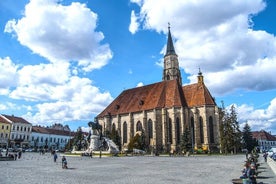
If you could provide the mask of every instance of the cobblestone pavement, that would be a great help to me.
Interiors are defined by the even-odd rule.
[[[58,158],[58,162],[54,163],[53,158],[49,153],[42,155],[38,153],[24,153],[22,159],[14,161],[0,161],[0,184],[84,184],[88,183],[103,184],[158,184],[209,184],[221,184],[232,183],[231,180],[240,176],[243,163],[245,159],[245,155],[217,156],[201,156],[179,157],[169,157],[161,156],[157,157],[145,156],[123,157],[105,157],[101,158],[79,157],[66,156],[68,163],[68,169],[61,169],[61,154]],[[276,177],[268,165],[260,158],[260,175],[257,183],[272,184],[276,184]]]

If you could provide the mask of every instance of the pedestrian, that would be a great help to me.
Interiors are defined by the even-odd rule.
[[[249,162],[246,162],[244,165],[244,167],[242,171],[242,176],[241,174],[240,179],[242,179],[243,184],[249,184],[249,178],[250,166]]]
[[[265,163],[266,161],[267,163],[267,158],[268,154],[266,151],[263,155]]]
[[[18,159],[20,159],[22,154],[22,153],[21,149],[18,153]]]
[[[55,163],[58,157],[55,151],[54,154],[54,161]]]
[[[67,169],[68,168],[67,165],[67,161],[64,155],[62,158],[62,167],[63,169]]]
[[[251,163],[249,173],[249,184],[257,184],[256,175],[256,170],[255,163]]]

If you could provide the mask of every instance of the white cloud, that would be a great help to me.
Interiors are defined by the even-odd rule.
[[[13,63],[9,57],[5,57],[7,58],[0,58],[0,93],[0,95],[2,90],[2,94],[6,94],[7,93],[9,88],[17,85],[18,80],[18,76],[16,72],[17,72],[18,66]]]
[[[256,15],[267,6],[262,0],[254,1],[226,1],[221,6],[221,1],[217,0],[207,1],[177,0],[173,3],[168,3],[164,0],[161,0],[156,3],[150,0],[145,0],[140,2],[140,13],[136,15],[140,17],[137,21],[141,24],[144,29],[153,29],[159,32],[167,33],[167,22],[171,22],[171,28],[172,34],[175,38],[175,48],[178,55],[180,65],[190,77],[189,78],[193,82],[195,81],[199,66],[204,72],[205,82],[214,96],[219,96],[237,89],[256,90],[260,90],[274,89],[276,86],[276,80],[273,76],[276,68],[276,39],[273,35],[263,31],[256,31],[252,29],[252,15]]]
[[[133,34],[134,34],[138,31],[139,23],[137,22],[138,18],[135,14],[135,13],[132,9],[131,14],[131,22],[129,26],[129,31]]]
[[[99,89],[91,85],[91,81],[86,78],[81,78],[74,76],[76,77],[71,77],[69,81],[66,85],[58,86],[53,89],[52,99],[56,99],[52,102],[48,102],[42,103],[37,104],[38,113],[33,114],[33,121],[35,122],[52,121],[50,122],[59,121],[68,121],[86,119],[91,118],[91,115],[99,113],[107,105],[113,100],[109,92],[100,93]]]
[[[139,82],[136,86],[136,87],[140,87],[144,86],[143,82]]]
[[[10,20],[6,25],[4,32],[15,33],[20,43],[26,46],[36,53],[48,59],[52,62],[77,61],[79,65],[86,71],[90,71],[94,69],[98,69],[107,64],[108,60],[112,58],[112,53],[108,44],[101,45],[100,43],[104,38],[103,32],[95,32],[97,20],[97,14],[88,9],[85,4],[73,3],[67,6],[58,3],[60,0],[54,0],[42,1],[32,0],[25,7],[24,17],[18,20]]]
[[[271,100],[270,104],[267,109],[256,109],[252,106],[251,106],[244,104],[240,106],[237,106],[237,111],[239,119],[239,122],[242,123],[241,126],[241,128],[243,128],[246,121],[254,130],[260,130],[262,129],[267,130],[271,130],[276,128],[276,118],[275,120],[276,114],[276,98],[275,98]]]

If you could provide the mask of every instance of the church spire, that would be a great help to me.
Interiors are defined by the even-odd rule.
[[[166,53],[164,57],[164,64],[163,75],[162,80],[164,81],[168,80],[172,80],[176,79],[179,83],[181,86],[182,84],[182,80],[180,71],[179,66],[178,57],[175,51],[174,47],[170,30],[170,25],[169,23],[168,29],[168,33],[167,48]]]
[[[170,29],[170,23],[168,23],[168,35],[167,44],[167,48],[165,56],[174,54],[175,55],[176,55],[173,43],[171,34]]]

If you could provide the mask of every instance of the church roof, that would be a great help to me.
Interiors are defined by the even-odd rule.
[[[194,84],[193,84],[185,86],[182,87],[186,102],[188,107],[200,106],[205,105],[216,105],[215,102],[206,86],[205,87],[204,83],[196,83]]]
[[[171,80],[167,81],[164,81],[140,87],[129,89],[124,91],[104,110],[97,117],[104,117],[102,116],[121,114],[133,112],[137,112],[141,111],[161,108],[182,107],[188,107],[206,105],[216,105],[208,90],[203,83],[199,84],[194,84],[186,86],[181,87],[177,81],[178,80]]]

